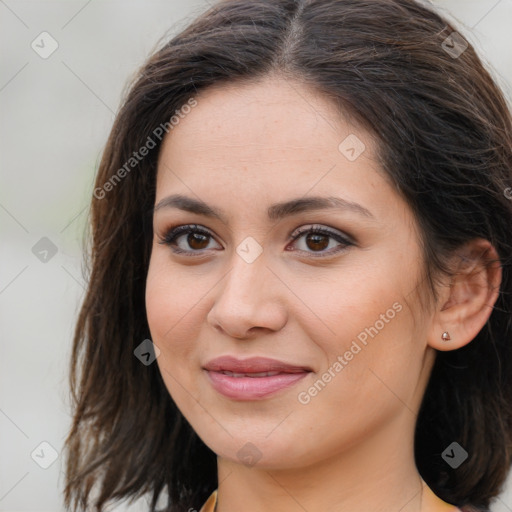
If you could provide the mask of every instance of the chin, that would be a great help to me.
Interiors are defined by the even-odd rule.
[[[225,433],[222,441],[218,438],[209,443],[208,436],[204,442],[218,456],[235,464],[271,470],[290,468],[311,464],[315,461],[311,460],[311,450],[299,450],[300,436],[295,439],[288,435],[284,438],[267,434],[267,429],[264,429],[265,433],[260,435],[252,435],[246,431],[242,434],[238,435],[231,431],[232,437]],[[268,432],[272,431],[271,427]]]

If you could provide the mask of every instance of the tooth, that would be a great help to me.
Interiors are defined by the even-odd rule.
[[[229,371],[222,371],[223,374],[234,377],[252,377],[256,378],[260,377],[273,376],[278,374],[281,373],[277,371],[269,372],[247,373],[237,373]]]

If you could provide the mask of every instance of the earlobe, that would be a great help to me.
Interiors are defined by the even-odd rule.
[[[453,273],[450,284],[440,289],[438,306],[432,318],[428,338],[428,345],[437,350],[444,351],[457,349],[471,342],[485,325],[491,314],[498,297],[502,276],[501,264],[496,250],[489,241],[476,238],[457,251],[452,260]]]

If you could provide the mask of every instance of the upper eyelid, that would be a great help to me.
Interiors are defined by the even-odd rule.
[[[322,230],[331,235],[339,235],[340,237],[350,239],[352,242],[352,237],[347,233],[341,230],[317,223],[313,224],[307,224],[296,227],[289,236],[292,238],[295,236],[299,236],[312,230]],[[184,235],[187,231],[194,232],[194,230],[201,231],[205,231],[214,238],[216,237],[215,233],[210,229],[200,224],[195,223],[191,224],[180,224],[168,229],[164,231],[163,237],[167,236],[169,233],[173,233],[179,229]]]
[[[337,236],[353,243],[352,237],[348,234],[343,231],[337,229],[322,225],[316,224],[306,225],[300,226],[294,230],[290,236],[293,238],[300,236],[311,231],[321,231],[329,236]]]

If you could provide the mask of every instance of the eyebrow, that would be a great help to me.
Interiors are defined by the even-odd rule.
[[[327,197],[319,196],[297,198],[271,205],[267,211],[268,218],[272,221],[279,220],[299,213],[318,210],[334,209],[353,212],[362,216],[375,220],[375,218],[369,210],[357,203],[349,201],[339,197],[329,196]],[[212,207],[200,200],[180,194],[174,194],[164,198],[157,203],[153,211],[155,212],[164,208],[177,208],[192,213],[218,219],[227,224],[227,214],[221,209]]]

